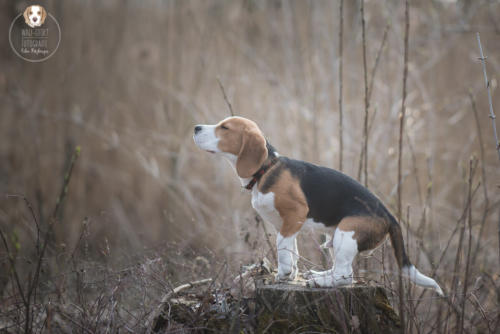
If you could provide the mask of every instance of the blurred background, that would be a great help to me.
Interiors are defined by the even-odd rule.
[[[19,193],[28,199],[43,231],[50,218],[75,146],[82,147],[49,247],[56,253],[74,249],[84,232],[87,258],[117,266],[129,264],[133,257],[167,246],[171,252],[188,249],[191,257],[202,256],[201,262],[224,259],[233,269],[266,256],[272,260],[265,233],[274,241],[274,228],[256,220],[248,192],[242,190],[229,164],[195,148],[192,138],[194,124],[217,122],[230,114],[217,80],[222,83],[235,114],[254,119],[280,154],[339,169],[339,1],[240,0],[236,1],[111,1],[39,1],[59,22],[63,34],[57,54],[42,63],[28,63],[11,52],[6,33],[13,18],[24,10],[28,1],[2,1],[0,5],[0,106],[0,226],[16,251],[19,268],[30,268],[26,260],[35,251],[36,227],[23,199],[5,196]],[[434,268],[436,279],[448,288],[456,278],[452,273],[460,240],[457,228],[467,215],[469,159],[475,155],[477,163],[472,180],[471,240],[477,251],[471,283],[485,270],[498,276],[499,165],[488,110],[488,102],[475,32],[480,32],[495,106],[500,106],[497,87],[500,68],[500,2],[491,0],[431,0],[411,2],[407,95],[403,166],[403,228],[411,259],[427,274]],[[344,1],[343,68],[343,172],[367,184],[392,211],[396,212],[399,117],[402,95],[404,39],[404,2],[393,0],[366,0],[365,4],[367,76],[373,86],[370,100],[367,181],[359,171],[365,113],[364,94],[363,49],[359,1]],[[321,236],[316,232],[304,231],[299,238],[299,249],[308,261],[303,264],[308,267],[325,262],[317,246]],[[379,272],[382,255],[394,262],[390,242],[385,255],[377,251],[366,270],[368,275]],[[0,265],[7,266],[4,248],[0,247]],[[0,271],[1,282],[7,282],[6,271]]]

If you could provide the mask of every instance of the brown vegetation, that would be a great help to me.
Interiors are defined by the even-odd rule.
[[[393,212],[398,211],[398,153],[405,45],[405,10],[403,1],[364,1],[364,39],[359,1],[343,1],[342,82],[339,82],[339,1],[226,0],[194,1],[40,1],[59,21],[63,32],[60,48],[51,59],[33,65],[12,54],[6,37],[10,21],[26,7],[24,0],[0,3],[0,105],[0,229],[4,238],[0,244],[0,331],[63,331],[67,332],[146,331],[150,315],[166,293],[182,282],[213,277],[215,286],[226,286],[239,272],[240,264],[257,262],[265,256],[272,259],[273,228],[255,218],[248,193],[243,192],[228,164],[198,150],[191,139],[195,123],[214,123],[229,115],[227,101],[235,114],[254,119],[280,154],[338,168],[367,184]],[[408,63],[401,171],[401,223],[411,261],[439,282],[448,297],[441,299],[430,292],[405,283],[404,306],[406,331],[418,333],[496,332],[500,329],[499,238],[499,164],[490,123],[487,97],[475,32],[480,32],[494,107],[500,105],[497,86],[500,67],[500,2],[491,0],[410,1]],[[384,284],[394,305],[399,301],[397,271],[390,243],[385,243],[358,271],[363,280]],[[305,231],[299,237],[302,270],[321,267],[317,233]],[[82,147],[67,189],[63,184],[76,146]],[[339,123],[342,119],[342,143],[339,150]],[[168,330],[179,330],[183,326],[174,323]],[[339,99],[344,113],[339,118]]]

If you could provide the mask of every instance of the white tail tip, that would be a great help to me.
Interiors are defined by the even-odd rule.
[[[440,296],[444,296],[444,294],[442,290],[435,280],[422,274],[412,265],[411,266],[403,267],[402,270],[403,275],[413,282],[417,285],[427,288],[430,288],[435,290]]]

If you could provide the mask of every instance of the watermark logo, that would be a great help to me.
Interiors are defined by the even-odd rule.
[[[30,5],[12,21],[9,31],[9,40],[11,48],[18,57],[30,62],[40,62],[48,59],[56,52],[59,46],[61,38],[61,30],[59,24],[52,14],[48,13],[45,8],[39,5]]]

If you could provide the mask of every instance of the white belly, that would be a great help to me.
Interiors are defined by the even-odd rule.
[[[275,196],[273,192],[271,192],[264,194],[258,191],[256,187],[252,190],[252,201],[251,199],[252,206],[266,222],[273,224],[278,230],[281,226],[282,221],[278,211],[276,210],[275,205]]]

